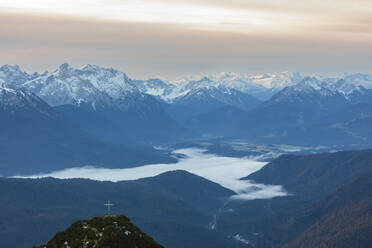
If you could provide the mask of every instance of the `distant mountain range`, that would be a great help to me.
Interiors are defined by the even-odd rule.
[[[19,67],[3,66],[0,70],[7,71],[0,76],[4,87],[15,89],[24,89],[37,95],[51,106],[55,107],[73,121],[78,123],[85,131],[106,141],[124,144],[129,140],[144,141],[169,141],[188,133],[168,116],[162,108],[160,103],[152,96],[142,93],[124,73],[113,69],[108,69],[92,65],[87,65],[80,69],[73,68],[67,64],[63,64],[56,71],[30,75],[20,71]]]
[[[171,81],[163,81],[159,79],[137,80],[135,82],[139,89],[144,92],[158,97],[168,102],[171,102],[175,99],[185,95],[195,89],[202,89],[200,88],[212,89],[221,87],[225,89],[227,88],[236,90],[253,96],[254,97],[263,101],[268,99],[275,93],[288,86],[294,85],[301,81],[303,78],[302,74],[287,72],[262,74],[256,75],[243,75],[231,72],[224,72],[216,75],[198,76],[194,76],[186,77]]]
[[[242,75],[234,73],[223,73],[209,76],[185,78],[174,82],[164,81],[160,79],[138,80],[131,79],[124,73],[114,69],[90,65],[79,68],[74,68],[67,64],[62,64],[57,70],[50,72],[28,74],[16,66],[5,65],[0,68],[0,103],[2,136],[0,140],[1,174],[6,175],[10,173],[27,173],[35,167],[35,172],[83,165],[112,166],[132,166],[152,162],[176,161],[163,151],[156,150],[151,147],[158,144],[167,146],[195,138],[234,138],[245,139],[258,143],[280,143],[310,145],[369,144],[372,137],[372,77],[364,74],[346,75],[338,78],[304,77],[298,73],[287,72],[258,75]],[[23,150],[24,156],[14,156]],[[141,156],[129,154],[146,154]]]
[[[246,115],[240,125],[240,129],[246,129],[246,134],[251,137],[254,136],[268,142],[280,142],[310,144],[333,144],[352,143],[368,143],[371,133],[366,127],[371,123],[370,106],[372,102],[372,90],[370,86],[366,88],[358,81],[349,82],[343,79],[337,80],[326,80],[322,81],[313,77],[309,77],[304,79],[299,83],[293,86],[287,87],[277,93],[267,101],[266,101]],[[365,82],[365,86],[369,85]]]
[[[303,81],[306,77],[296,72],[286,72],[259,74],[255,75],[241,74],[230,72],[224,72],[219,74],[202,76],[191,76],[173,80],[164,80],[157,78],[142,80],[131,79],[123,72],[110,68],[101,67],[89,64],[80,68],[74,68],[66,63],[61,65],[58,69],[52,72],[37,73],[29,74],[21,70],[19,66],[3,65],[0,69],[0,85],[11,88],[23,86],[32,90],[37,93],[52,106],[82,102],[99,103],[103,101],[109,104],[110,100],[106,99],[107,95],[117,100],[126,96],[139,92],[157,97],[167,102],[172,102],[176,99],[198,89],[209,89],[213,90],[220,88],[225,91],[228,89],[234,89],[240,92],[248,94],[262,101],[266,101],[273,95],[286,87],[293,86]],[[342,79],[349,85],[360,86],[368,89],[372,88],[372,75],[357,73],[355,74],[347,74],[337,77],[332,77],[314,76],[317,80],[329,83],[336,87],[331,90],[336,90],[345,92],[348,90],[334,84],[334,83]]]

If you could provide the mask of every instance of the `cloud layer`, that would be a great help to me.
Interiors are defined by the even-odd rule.
[[[372,20],[371,16],[372,2],[364,0],[306,0],[301,2],[293,0],[280,1],[274,0],[247,0],[243,1],[235,0],[210,0],[204,1],[186,0],[108,0],[104,1],[98,0],[67,0],[63,1],[53,0],[36,0],[32,1],[24,0],[13,1],[3,0],[0,4],[0,10],[16,13],[28,13],[48,15],[60,15],[90,19],[143,23],[185,24],[192,28],[214,29],[240,33],[295,32],[301,31],[305,28],[321,26],[325,24],[339,26],[350,24],[356,26],[364,26],[365,29],[357,29],[361,32],[372,32],[366,24]]]
[[[204,154],[202,149],[181,149],[174,152],[186,155],[186,157],[179,160],[179,162],[174,164],[157,164],[125,169],[111,169],[88,167],[68,169],[47,174],[27,176],[27,178],[53,177],[62,179],[71,178],[85,178],[103,181],[108,181],[135,180],[141,178],[155,176],[168,171],[177,170],[184,170],[208,179],[234,191],[238,194],[231,199],[238,200],[264,199],[287,195],[281,186],[257,184],[249,181],[243,181],[238,179],[248,175],[258,170],[263,167],[265,163],[256,161],[251,159],[243,159],[239,158],[223,157],[210,154]]]
[[[68,62],[78,67],[90,63],[117,68],[126,72],[133,77],[140,78],[159,76],[175,77],[186,74],[210,74],[222,71],[251,72],[263,72],[287,70],[298,71],[309,74],[316,73],[330,74],[346,72],[372,72],[372,17],[371,13],[372,2],[364,0],[310,0],[301,1],[253,0],[238,1],[214,0],[199,1],[189,0],[135,0],[125,1],[115,0],[99,1],[72,0],[60,1],[54,0],[18,1],[0,0],[0,64],[10,63],[19,64],[28,71],[37,71],[56,68],[61,63]]]

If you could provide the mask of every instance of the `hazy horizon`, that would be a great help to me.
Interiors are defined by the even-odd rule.
[[[202,3],[195,1],[169,1],[165,0],[147,1],[121,1],[117,0],[101,1],[39,1],[0,1],[1,55],[0,64],[18,64],[27,71],[41,71],[54,69],[59,65],[66,62],[79,67],[85,64],[95,64],[107,67],[111,67],[127,72],[132,78],[147,78],[157,76],[172,78],[182,75],[205,74],[213,74],[223,71],[231,71],[239,73],[261,73],[277,71],[297,71],[304,74],[313,74],[332,75],[357,72],[372,73],[372,31],[370,11],[372,4],[364,0],[352,1],[304,1],[300,4],[292,0],[279,2],[274,0],[260,1],[253,0],[239,1],[207,0]]]
[[[19,66],[20,70],[25,72],[29,74],[37,73],[41,74],[46,72],[46,71],[50,73],[56,71],[63,64],[68,64],[72,67],[76,69],[81,69],[85,66],[89,65],[93,65],[98,66],[104,68],[111,68],[123,72],[127,75],[132,79],[137,80],[160,79],[172,83],[183,82],[183,80],[188,79],[189,81],[202,79],[203,77],[207,77],[220,75],[225,73],[228,74],[232,73],[241,76],[254,77],[260,75],[268,75],[284,73],[298,73],[304,77],[311,77],[313,76],[323,78],[332,78],[342,77],[346,75],[351,75],[360,73],[368,75],[372,75],[372,73],[365,72],[365,73],[359,71],[351,72],[328,73],[309,73],[298,71],[283,70],[259,71],[246,72],[228,71],[217,71],[213,73],[206,73],[200,72],[193,74],[183,74],[171,76],[157,75],[151,75],[147,77],[133,77],[131,72],[123,70],[119,68],[108,65],[104,65],[88,63],[84,64],[73,64],[69,62],[64,62],[54,67],[49,68],[51,69],[43,68],[39,70],[29,70],[25,69],[22,65],[17,63],[13,64],[6,63],[4,64],[0,64],[0,67],[7,66]]]

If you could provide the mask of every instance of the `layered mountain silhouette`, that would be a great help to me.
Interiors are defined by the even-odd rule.
[[[16,66],[3,65],[0,69],[0,85],[5,88],[26,90],[35,94],[86,132],[105,142],[117,144],[129,144],[136,142],[155,144],[165,144],[174,143],[197,137],[221,137],[242,138],[261,143],[288,143],[313,145],[368,144],[372,134],[367,127],[371,124],[370,115],[372,77],[364,74],[355,74],[345,75],[337,78],[305,77],[297,73],[286,72],[257,75],[242,75],[234,73],[224,73],[202,77],[191,77],[172,82],[154,78],[146,80],[133,80],[124,73],[111,68],[105,68],[94,65],[87,65],[81,68],[75,68],[67,64],[62,64],[57,70],[50,72],[28,74]],[[349,113],[348,118],[342,113]]]
[[[133,142],[131,145],[113,145],[105,143],[81,129],[79,125],[71,121],[62,113],[49,105],[40,98],[34,94],[22,89],[17,90],[6,88],[0,88],[0,165],[0,175],[32,174],[57,170],[71,167],[89,165],[104,166],[113,168],[118,167],[131,167],[148,163],[159,162],[170,162],[176,160],[169,157],[166,153],[158,151],[149,146]]]
[[[240,237],[250,241],[248,247],[344,247],[367,247],[371,243],[372,225],[370,219],[371,209],[372,169],[371,162],[372,150],[363,151],[349,151],[300,156],[284,155],[274,160],[258,171],[245,178],[256,182],[268,184],[281,184],[288,192],[289,196],[270,199],[241,202],[229,202],[220,213],[216,227],[220,232],[239,233]],[[234,208],[233,212],[227,211]]]
[[[80,69],[73,68],[68,64],[63,64],[55,71],[51,72],[47,72],[37,77],[22,84],[7,84],[19,89],[21,87],[37,95],[50,105],[55,107],[73,121],[77,123],[87,132],[103,140],[115,143],[125,144],[134,140],[139,141],[165,141],[174,140],[188,133],[166,114],[162,108],[160,103],[153,97],[147,94],[142,93],[125,73],[113,69],[100,67],[93,65],[87,65]]]
[[[76,220],[89,219],[95,216],[101,216],[107,212],[104,204],[109,198],[114,204],[111,211],[113,215],[125,214],[144,232],[166,247],[211,247],[228,247],[236,242],[217,232],[210,231],[207,227],[215,212],[235,193],[215,183],[184,171],[174,171],[165,173],[155,177],[131,181],[122,181],[117,183],[78,179],[64,180],[50,178],[40,179],[24,179],[0,178],[0,193],[4,199],[0,203],[0,233],[1,247],[8,248],[21,247],[44,244],[59,231],[66,229]]]
[[[343,247],[350,245],[354,247],[368,247],[371,241],[371,188],[372,168],[370,164],[372,154],[371,150],[365,150],[298,156],[282,156],[246,178],[261,183],[276,184],[281,183],[288,192],[287,196],[268,199],[243,201],[229,199],[235,193],[203,178],[181,171],[168,172],[152,178],[113,183],[74,179],[70,180],[61,180],[49,178],[36,180],[28,179],[0,179],[1,193],[5,200],[0,203],[1,237],[3,247],[21,247],[27,244],[37,244],[44,243],[58,230],[63,230],[77,219],[88,219],[105,211],[103,204],[108,198],[115,202],[113,214],[125,213],[145,232],[166,247],[274,247],[312,247],[316,246]],[[212,220],[214,224],[211,229]]]
[[[334,82],[324,81],[308,77],[296,85],[287,87],[276,94],[270,99],[251,111],[241,121],[235,135],[240,135],[253,138],[262,142],[275,142],[311,144],[329,144],[356,143],[368,143],[369,131],[362,127],[369,124],[369,115],[364,114],[371,103],[372,90],[359,85],[353,84],[342,79]],[[350,120],[344,113],[348,112],[351,114],[351,109],[356,110],[352,115]],[[357,106],[365,106],[363,109]],[[241,132],[245,128],[245,134]]]

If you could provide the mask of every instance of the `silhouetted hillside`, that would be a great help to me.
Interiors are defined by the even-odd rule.
[[[128,218],[123,215],[118,216],[113,216],[97,217],[87,220],[78,221],[72,224],[69,228],[62,232],[58,232],[48,243],[39,247],[40,248],[63,248],[67,247],[74,248],[103,248],[107,247],[114,248],[162,248],[162,246],[157,243],[151,238],[144,233],[137,227],[132,224]]]
[[[309,219],[313,220],[313,224],[286,247],[291,248],[300,247],[300,248],[323,247],[335,248],[360,247],[370,247],[372,244],[372,173],[354,181],[317,204],[313,207],[308,209],[306,213],[293,217],[298,224],[289,226],[292,230],[296,229],[299,233],[298,226],[305,223],[309,223]]]
[[[342,246],[319,246],[329,239],[336,244],[337,238],[341,240],[341,233],[345,238],[345,242],[355,242],[361,247],[369,242],[368,235],[372,235],[369,216],[371,208],[369,204],[372,197],[372,151],[351,151],[301,156],[282,156],[246,178],[255,179],[260,183],[273,184],[282,184],[292,195],[270,199],[236,202],[230,202],[224,208],[219,217],[217,228],[220,232],[238,233],[247,240],[249,240],[252,247],[268,248],[281,246],[299,239],[290,247],[302,247],[298,245],[309,244],[308,240],[313,238],[319,242],[305,247],[344,247]],[[361,225],[348,224],[348,220]],[[359,234],[360,242],[355,240]],[[235,211],[227,211],[231,208]]]
[[[0,232],[1,248],[7,248],[30,247],[34,244],[44,243],[58,231],[66,228],[74,221],[103,215],[107,212],[103,204],[110,199],[115,205],[112,209],[112,214],[120,214],[124,213],[145,232],[165,246],[170,247],[190,248],[199,245],[211,248],[225,248],[227,244],[227,238],[217,232],[210,231],[206,227],[213,217],[214,210],[219,208],[235,192],[233,192],[203,178],[183,171],[176,171],[163,174],[153,178],[113,183],[79,179],[63,180],[50,178],[40,179],[22,179],[0,178],[0,194],[3,198],[0,202]]]
[[[326,153],[302,156],[290,155],[284,155],[274,160],[260,170],[244,178],[260,183],[282,185],[291,193],[306,198],[312,198],[326,195],[351,180],[372,171],[372,150],[363,150],[361,151],[345,151],[333,153]]]

